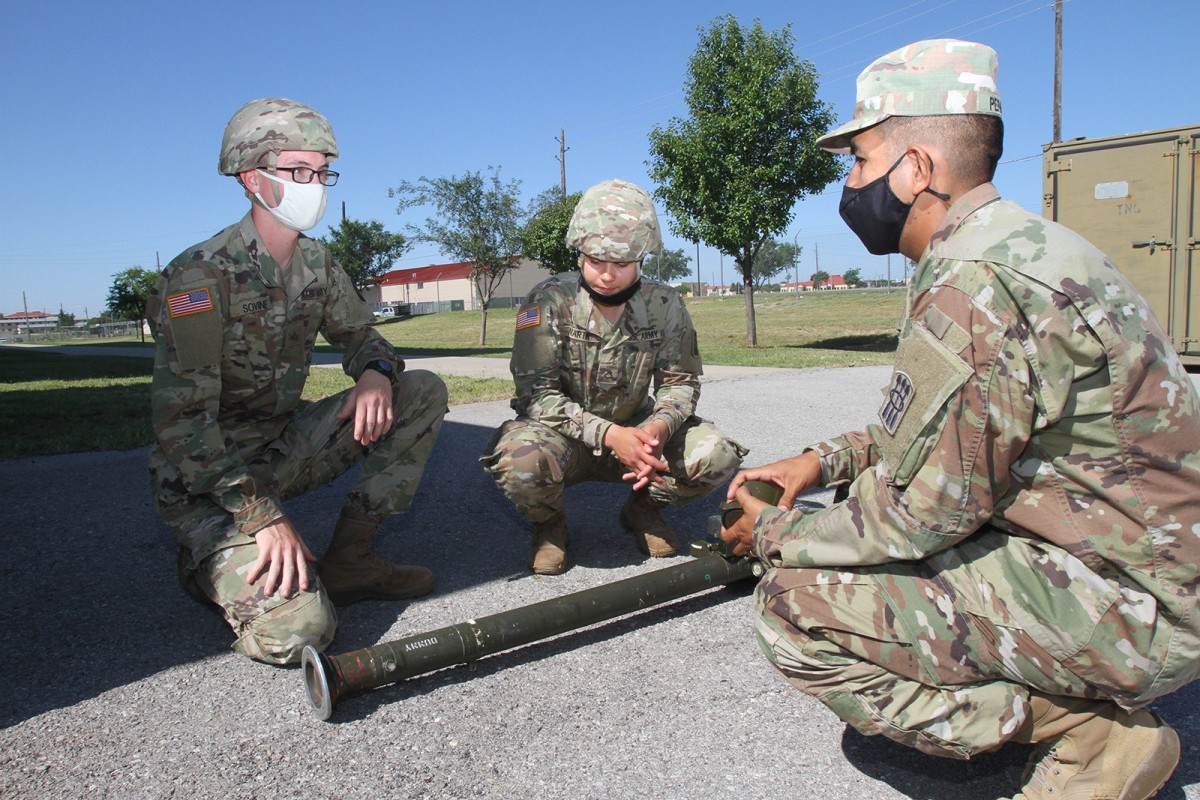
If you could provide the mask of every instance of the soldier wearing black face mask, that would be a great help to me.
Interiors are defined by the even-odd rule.
[[[861,187],[844,186],[839,211],[841,217],[873,256],[899,252],[901,234],[913,204],[901,201],[891,188],[889,177],[909,154],[905,153],[895,161],[885,174]],[[922,190],[943,201],[948,201],[950,196],[927,187]]]
[[[927,753],[964,760],[1012,741],[1038,744],[1015,800],[1077,797],[1146,800],[1165,785],[1180,758],[1179,736],[1146,706],[1200,676],[1200,505],[1200,396],[1145,301],[1105,256],[1074,233],[1001,199],[991,181],[1003,147],[995,52],[980,44],[953,40],[921,41],[879,58],[859,76],[855,118],[818,140],[820,147],[854,155],[840,213],[872,254],[899,252],[916,261],[891,382],[877,417],[863,429],[815,444],[795,458],[740,472],[729,488],[746,513],[723,534],[738,552],[749,550],[772,566],[756,589],[758,637],[768,658],[791,681],[865,735],[880,734]],[[840,484],[846,497],[823,510],[792,509],[793,498],[814,486]],[[755,499],[743,484],[763,480],[783,489],[778,508]]]

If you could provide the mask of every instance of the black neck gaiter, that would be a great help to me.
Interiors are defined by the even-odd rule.
[[[634,296],[640,288],[641,282],[640,276],[630,286],[614,294],[603,294],[594,289],[581,274],[580,281],[582,286],[595,302],[607,306],[618,306],[625,303]]]

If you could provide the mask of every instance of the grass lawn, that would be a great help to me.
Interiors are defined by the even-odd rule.
[[[755,304],[758,348],[747,348],[745,305],[742,297],[687,299],[687,307],[697,330],[702,357],[705,364],[799,368],[890,364],[897,342],[897,329],[906,295],[900,290],[848,290],[810,293],[797,296],[774,293],[756,295]],[[464,355],[509,358],[511,351],[516,310],[512,309],[489,311],[487,347],[478,347],[480,313],[461,312],[386,321],[375,326],[401,353],[430,356]]]
[[[133,449],[153,443],[150,421],[150,390],[153,359],[129,356],[79,357],[29,351],[0,350],[0,459],[88,451]],[[512,388],[509,380],[444,375],[452,404],[511,398]],[[315,400],[351,387],[352,380],[336,367],[313,369],[304,389],[304,400]]]
[[[150,358],[141,357],[75,357],[28,350],[0,350],[0,458],[140,447],[152,442],[149,419]],[[755,299],[759,348],[747,348],[744,302],[738,297],[690,299],[686,303],[697,330],[705,364],[789,367],[838,367],[890,363],[896,344],[896,327],[904,305],[903,291],[854,290],[796,295],[762,294]],[[477,312],[457,312],[381,322],[376,328],[403,354],[414,356],[481,356],[507,359],[511,353],[515,309],[503,309],[489,312],[487,346],[477,346],[481,315]],[[444,376],[453,404],[508,398],[513,390],[508,379]],[[336,368],[313,368],[303,396],[310,401],[348,388],[352,381]],[[53,344],[117,347],[141,347],[137,338],[62,342]],[[317,349],[333,350],[323,342]]]

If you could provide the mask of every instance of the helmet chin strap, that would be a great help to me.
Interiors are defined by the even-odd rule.
[[[618,306],[624,304],[637,293],[641,285],[641,277],[637,278],[630,286],[614,294],[604,294],[599,292],[588,283],[585,277],[581,273],[580,282],[586,292],[590,295],[594,302],[607,306]]]

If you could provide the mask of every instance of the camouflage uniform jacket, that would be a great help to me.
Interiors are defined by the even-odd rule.
[[[1076,630],[1045,631],[1067,651],[1110,609],[1120,609],[1126,623],[1146,625],[1168,673],[1184,653],[1198,654],[1196,596],[1200,541],[1200,401],[1167,336],[1142,298],[1104,255],[1068,229],[1025,212],[985,183],[955,202],[914,271],[892,379],[876,422],[863,431],[816,444],[825,483],[852,481],[848,501],[811,513],[765,510],[756,522],[755,550],[777,565],[845,567],[930,558],[986,528],[1028,542],[1032,569],[1043,573],[1039,581],[1021,575],[985,576],[984,581],[1003,587],[1004,599],[981,597],[980,601],[1034,606],[1046,587],[1066,588],[1085,611]],[[1115,669],[1151,670],[1149,662],[1133,653],[1112,654]],[[1183,644],[1171,632],[1178,622]]]
[[[370,325],[371,318],[348,277],[322,245],[301,235],[288,269],[282,271],[265,249],[249,213],[241,221],[176,257],[163,271],[149,297],[146,313],[157,343],[152,389],[152,419],[157,442],[150,462],[168,462],[180,476],[182,485],[155,489],[207,496],[232,514],[240,532],[250,536],[283,514],[280,503],[247,469],[245,456],[277,439],[299,404],[318,331],[343,351],[344,372],[356,378],[367,363],[378,358],[391,362],[398,372],[404,367],[389,345]]]
[[[580,273],[572,272],[548,278],[530,291],[518,315],[511,367],[517,394],[511,405],[519,415],[538,422],[600,453],[608,427],[645,416],[665,422],[671,437],[695,411],[700,392],[699,377],[702,371],[693,324],[677,291],[645,277],[615,326],[594,311],[593,301],[580,284]]]

